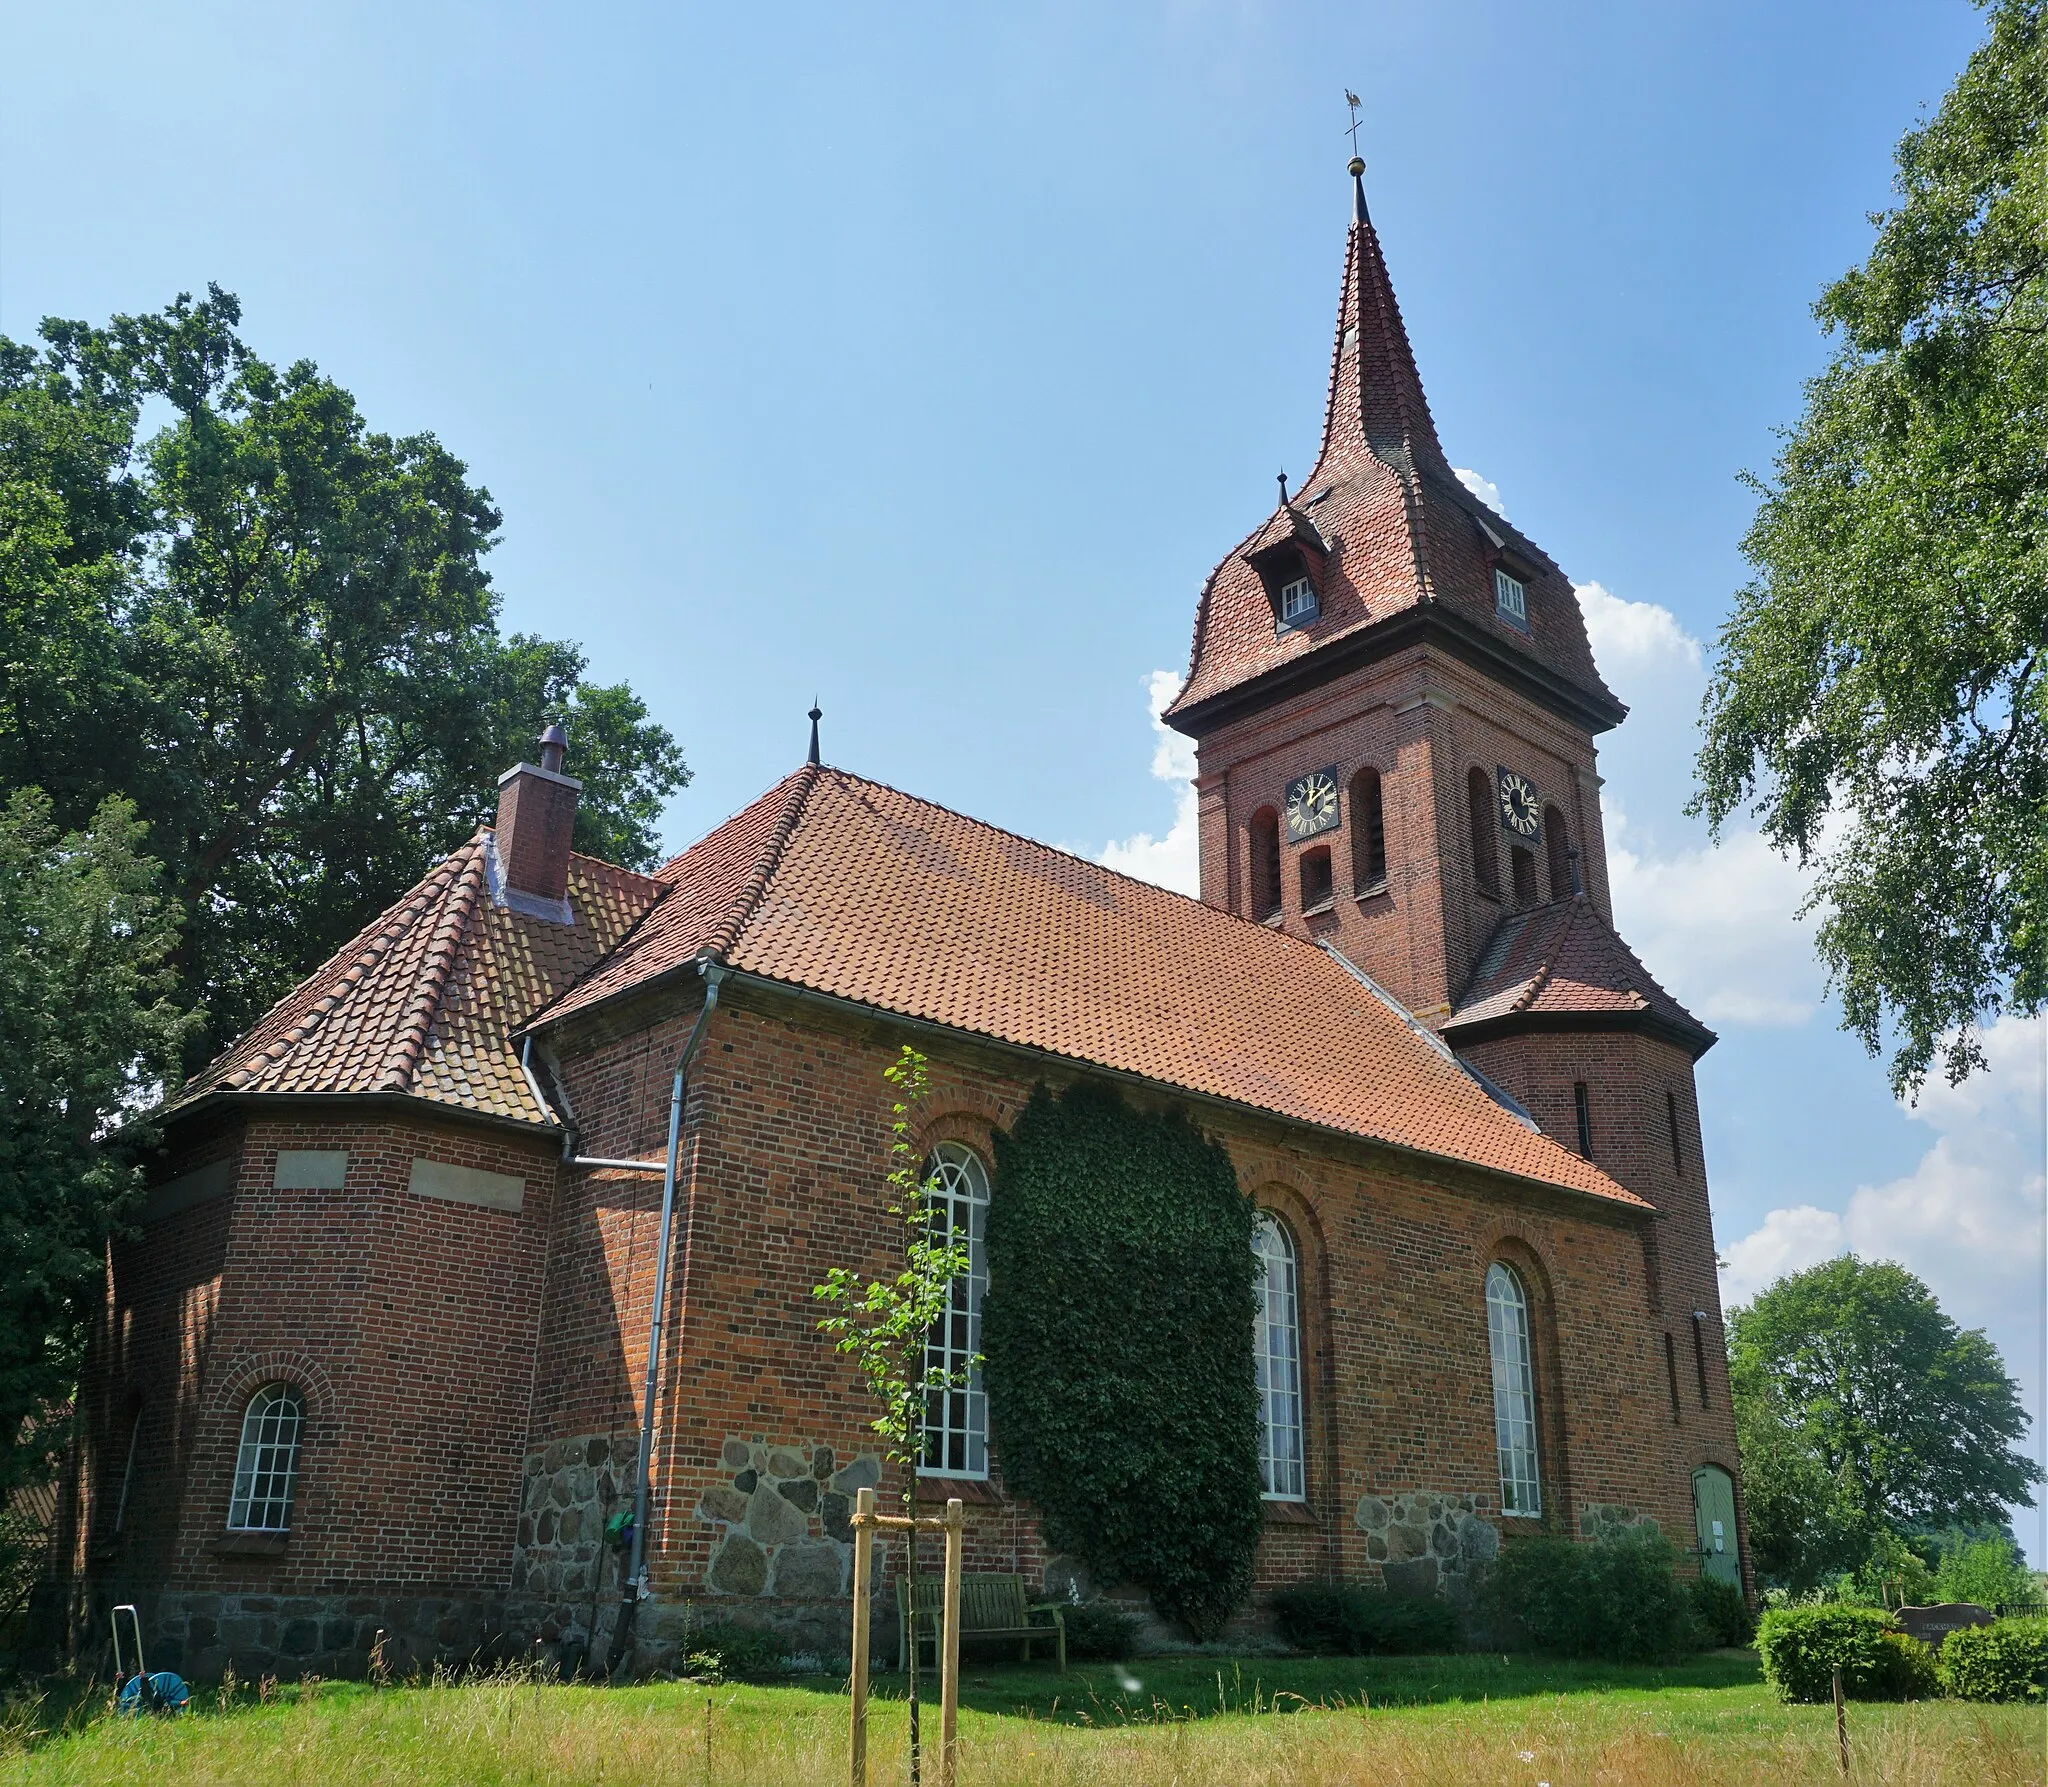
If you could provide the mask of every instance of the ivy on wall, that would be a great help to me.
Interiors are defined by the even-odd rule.
[[[1202,1638],[1214,1635],[1247,1594],[1262,1517],[1254,1362],[1253,1203],[1240,1188],[1229,1155],[1181,1116],[1138,1111],[1115,1090],[1084,1081],[1057,1098],[1041,1084],[1009,1134],[995,1136],[995,1176],[987,1222],[989,1281],[983,1324],[984,1373],[1006,1486],[1037,1505],[1048,1543],[1078,1558],[1098,1580],[1143,1587],[1159,1612]]]

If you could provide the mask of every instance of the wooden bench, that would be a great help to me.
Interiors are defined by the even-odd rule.
[[[1033,1644],[1050,1640],[1056,1645],[1060,1671],[1066,1672],[1066,1650],[1063,1615],[1059,1603],[1027,1603],[1024,1577],[1012,1574],[970,1574],[961,1577],[961,1639],[1013,1639],[1018,1642],[1020,1661],[1030,1661]],[[910,1610],[907,1584],[899,1577],[896,1584],[899,1619],[899,1671],[908,1669],[910,1643],[930,1644],[935,1663],[943,1618],[943,1577],[937,1573],[919,1576],[915,1614]],[[1033,1623],[1032,1616],[1050,1614],[1051,1624]]]

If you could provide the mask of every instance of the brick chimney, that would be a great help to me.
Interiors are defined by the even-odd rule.
[[[581,782],[562,773],[567,738],[560,724],[551,724],[539,738],[541,763],[520,762],[501,776],[495,831],[495,857],[505,896],[522,895],[559,905],[566,901],[568,863]]]

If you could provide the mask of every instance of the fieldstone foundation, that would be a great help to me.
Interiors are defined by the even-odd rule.
[[[1368,1559],[1380,1564],[1387,1589],[1394,1593],[1417,1596],[1441,1594],[1460,1606],[1471,1603],[1479,1573],[1499,1555],[1500,1531],[1479,1514],[1480,1500],[1475,1496],[1423,1490],[1387,1496],[1369,1494],[1360,1498],[1355,1513],[1355,1525],[1365,1533]]]
[[[526,1457],[508,1616],[525,1641],[542,1645],[566,1668],[588,1653],[601,1629],[608,1629],[615,1615],[622,1566],[604,1538],[606,1525],[630,1491],[638,1440],[591,1434],[563,1438]]]
[[[239,1678],[360,1677],[368,1672],[372,1651],[382,1633],[381,1664],[399,1678],[415,1670],[510,1657],[521,1648],[505,1627],[503,1603],[487,1597],[416,1596],[390,1593],[289,1596],[166,1593],[156,1598],[147,1657],[152,1669],[172,1669],[196,1681],[215,1680],[231,1665]]]

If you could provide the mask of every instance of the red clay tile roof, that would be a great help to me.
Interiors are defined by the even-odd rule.
[[[548,1024],[682,968],[708,949],[739,971],[1319,1126],[1632,1204],[1640,1202],[1588,1162],[1519,1123],[1317,946],[840,771],[805,767],[658,872],[673,890],[597,971],[536,1018]]]
[[[1546,1020],[1595,1024],[1626,1021],[1662,1029],[1698,1058],[1717,1038],[1665,991],[1586,897],[1580,896],[1503,917],[1485,947],[1443,1033],[1454,1044],[1480,1033],[1543,1027]]]
[[[170,1111],[215,1093],[403,1093],[501,1117],[552,1123],[533,1097],[510,1039],[529,1014],[592,970],[661,895],[660,883],[595,859],[571,856],[568,897],[576,922],[565,926],[496,904],[489,883],[487,830],[437,865],[421,882],[274,1007],[259,1024],[180,1091]]]
[[[1528,660],[1572,689],[1611,725],[1625,712],[1598,675],[1571,580],[1538,548],[1463,488],[1440,447],[1377,236],[1360,195],[1349,235],[1322,444],[1316,468],[1292,502],[1334,546],[1321,576],[1318,619],[1277,636],[1271,603],[1245,555],[1281,536],[1286,511],[1274,512],[1213,571],[1200,596],[1186,685],[1167,711],[1168,718],[1342,640],[1356,645],[1370,628],[1408,610],[1437,606],[1473,627],[1494,647]],[[1530,629],[1526,635],[1497,618],[1492,576],[1496,538],[1522,563]]]

